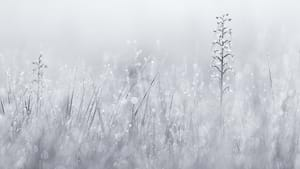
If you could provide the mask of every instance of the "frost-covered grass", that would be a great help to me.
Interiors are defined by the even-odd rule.
[[[136,57],[129,63],[124,64],[113,62],[104,65],[101,73],[97,74],[88,71],[84,67],[76,68],[62,68],[56,79],[47,79],[47,69],[43,70],[45,75],[38,84],[32,72],[18,73],[22,70],[11,70],[7,72],[6,85],[0,91],[1,99],[0,114],[0,168],[7,169],[135,169],[215,169],[219,168],[226,169],[253,169],[298,168],[299,113],[298,106],[299,96],[298,89],[299,82],[297,78],[288,67],[274,67],[283,60],[273,60],[270,64],[272,76],[271,82],[267,64],[260,60],[259,65],[255,62],[242,65],[236,64],[235,73],[230,81],[233,90],[224,97],[224,133],[220,132],[218,125],[219,103],[217,94],[218,86],[216,81],[209,77],[210,73],[199,65],[185,63],[172,65],[164,63],[162,58],[156,56],[140,57],[138,52]]]

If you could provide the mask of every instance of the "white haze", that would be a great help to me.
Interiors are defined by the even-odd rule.
[[[261,57],[267,54],[280,56],[285,52],[292,50],[298,50],[300,46],[299,37],[300,24],[297,20],[299,15],[297,1],[288,0],[283,2],[278,0],[249,0],[245,1],[235,0],[211,0],[207,1],[201,0],[112,0],[103,1],[90,0],[0,0],[0,52],[4,58],[15,58],[15,60],[32,60],[42,51],[47,57],[48,62],[54,65],[73,64],[83,60],[96,66],[105,53],[117,55],[123,55],[127,47],[126,40],[136,40],[145,47],[152,47],[158,39],[162,48],[175,58],[187,57],[191,58],[210,59],[210,49],[213,38],[212,31],[215,27],[215,16],[225,13],[230,13],[233,20],[233,49],[238,58]]]
[[[283,1],[275,0],[120,0],[97,1],[92,0],[0,0],[0,169],[174,169],[300,169],[300,91],[300,56],[299,52],[300,44],[299,2],[290,0]],[[228,28],[232,28],[232,36]]]

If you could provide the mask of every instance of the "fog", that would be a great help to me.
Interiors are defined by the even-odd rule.
[[[232,26],[233,32],[233,49],[238,58],[261,57],[267,53],[273,56],[281,56],[286,52],[292,51],[296,52],[299,48],[299,29],[297,1],[289,0],[284,2],[273,0],[249,0],[245,1],[233,0],[212,0],[208,1],[178,0],[124,0],[112,0],[108,1],[84,0],[0,0],[0,54],[6,58],[16,58],[13,60],[32,60],[42,51],[51,65],[77,64],[82,61],[92,66],[96,66],[102,57],[107,53],[124,57],[124,53],[128,47],[126,43],[129,40],[136,40],[142,48],[151,48],[159,40],[162,49],[175,59],[186,57],[191,58],[210,59],[213,35],[212,31],[215,27],[215,16],[225,13],[230,13],[233,20]]]
[[[295,169],[300,168],[300,122],[300,75],[300,43],[299,2],[290,0],[283,1],[271,0],[110,0],[105,1],[87,0],[0,0],[0,168],[19,169],[160,169]]]

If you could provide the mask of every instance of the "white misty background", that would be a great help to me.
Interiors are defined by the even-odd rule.
[[[84,0],[33,0],[23,1],[15,0],[7,1],[1,0],[0,6],[0,169],[141,169],[214,169],[218,168],[231,169],[296,169],[300,167],[299,150],[299,105],[300,25],[297,20],[299,2],[290,0],[284,2],[267,0],[240,1],[236,0],[221,1],[165,0],[114,0],[108,1]]]

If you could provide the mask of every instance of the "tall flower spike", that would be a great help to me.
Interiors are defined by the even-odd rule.
[[[228,74],[232,69],[229,63],[230,62],[229,58],[233,57],[232,53],[231,52],[231,29],[227,25],[231,20],[231,18],[229,18],[229,14],[224,14],[219,17],[216,17],[217,21],[217,29],[213,31],[216,35],[216,40],[212,42],[213,46],[213,54],[212,59],[213,57],[213,63],[212,68],[216,71],[217,75],[217,79],[219,84],[219,90],[220,112],[220,123],[222,127],[223,125],[223,114],[222,116],[223,102],[224,96],[227,91],[229,91],[229,84],[225,83],[228,78]],[[227,56],[232,56],[230,57]]]

